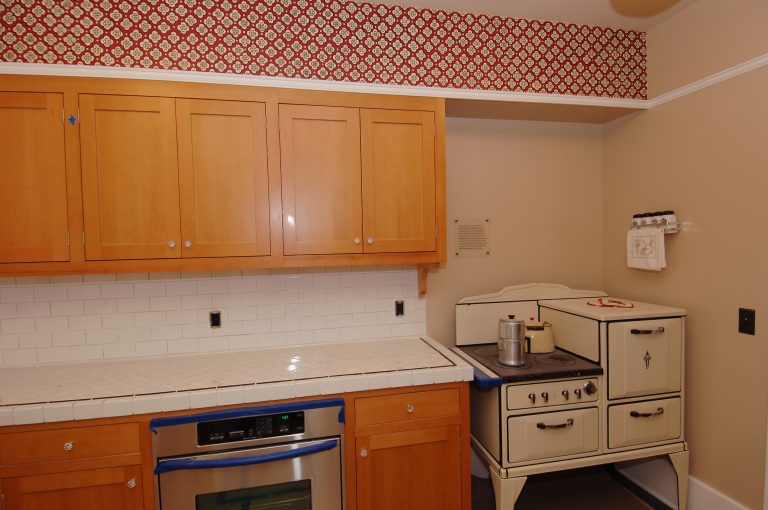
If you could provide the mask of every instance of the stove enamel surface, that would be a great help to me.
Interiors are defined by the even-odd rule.
[[[551,353],[526,353],[526,363],[519,367],[512,367],[501,364],[498,360],[498,346],[494,343],[460,347],[461,350],[493,372],[506,383],[525,381],[541,380],[590,376],[603,374],[603,369],[597,364],[563,350],[557,349]]]

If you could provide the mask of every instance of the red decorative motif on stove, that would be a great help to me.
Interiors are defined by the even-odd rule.
[[[0,5],[0,60],[10,62],[87,65],[196,71],[387,84],[646,99],[646,50],[644,33],[597,27],[333,0],[301,1],[271,0],[102,0],[98,1],[4,0]]]

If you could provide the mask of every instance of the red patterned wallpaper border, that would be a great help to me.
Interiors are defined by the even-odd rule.
[[[483,90],[544,93],[637,99],[647,99],[645,33],[598,27],[333,0],[85,0],[0,0],[0,61],[11,62],[86,65],[245,74],[263,76]]]

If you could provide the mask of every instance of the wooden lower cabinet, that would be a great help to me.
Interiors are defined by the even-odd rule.
[[[125,510],[139,510],[144,508],[140,466],[126,466],[109,468],[25,476],[3,479],[2,488],[5,499],[4,510]]]
[[[356,443],[358,453],[357,472],[358,510],[460,510],[461,504],[460,425],[447,426],[371,435],[357,438]]]
[[[354,469],[355,498],[356,510],[470,510],[470,499],[468,397],[467,384],[416,387],[403,391],[382,391],[363,394],[354,399],[354,452],[347,457],[347,469]],[[354,466],[349,465],[354,457]]]

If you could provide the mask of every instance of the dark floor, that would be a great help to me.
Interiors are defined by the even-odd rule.
[[[540,475],[529,477],[514,510],[652,510],[652,508],[619,483],[604,468],[598,467]],[[472,477],[472,510],[496,510],[490,479]]]

